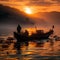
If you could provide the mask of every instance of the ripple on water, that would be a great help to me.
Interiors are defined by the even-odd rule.
[[[56,43],[55,41],[53,47],[50,46],[50,42],[47,42],[40,46],[41,45],[35,42],[30,42],[28,46],[28,47],[24,45],[21,47],[21,54],[16,54],[16,51],[18,50],[14,49],[13,50],[13,45],[14,45],[12,42],[11,46],[10,44],[8,48],[4,50],[4,47],[3,49],[1,43],[0,46],[0,60],[44,60],[44,59],[48,60],[49,59],[50,60],[54,58],[50,57],[44,58],[40,56],[60,56],[60,41],[57,41]],[[58,57],[56,57],[57,60],[58,60]],[[7,54],[7,52],[8,52],[8,53]],[[55,57],[54,59],[55,60]]]

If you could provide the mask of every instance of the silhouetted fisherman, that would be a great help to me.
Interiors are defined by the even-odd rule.
[[[54,28],[54,24],[52,27],[52,31]]]
[[[18,23],[17,30],[17,32],[14,32],[14,36],[17,40],[17,42],[15,44],[15,48],[17,49],[17,53],[22,53],[20,52],[21,50],[21,44],[22,40],[20,39],[22,39],[21,32],[21,27]]]
[[[18,23],[17,30],[17,32],[20,33],[21,31],[21,27]]]
[[[54,28],[54,25],[51,27]]]

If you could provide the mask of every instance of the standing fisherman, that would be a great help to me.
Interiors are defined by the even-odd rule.
[[[14,32],[14,36],[17,40],[16,44],[15,45],[16,50],[17,48],[17,53],[22,53],[19,51],[21,51],[20,47],[21,49],[21,40],[22,42],[21,38],[22,40],[21,31],[21,27],[18,23],[17,30],[17,32]]]
[[[20,33],[21,31],[21,27],[18,23],[17,29],[17,33]]]

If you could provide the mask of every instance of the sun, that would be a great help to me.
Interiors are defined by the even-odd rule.
[[[30,14],[32,14],[32,10],[30,8],[26,7],[25,9],[25,13]]]

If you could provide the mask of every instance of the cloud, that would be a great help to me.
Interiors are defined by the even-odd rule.
[[[36,1],[38,2],[34,1],[35,2],[30,1],[30,5],[39,6],[49,6],[53,3],[48,2],[44,2]],[[28,3],[28,5],[29,5],[29,4]]]
[[[8,0],[0,0],[1,1],[10,1]]]
[[[16,2],[20,2],[25,4],[26,5],[33,6],[31,5],[36,6],[48,6],[52,4],[52,3],[47,0],[0,0],[1,1],[5,1]]]
[[[60,0],[53,0],[51,1],[55,1],[60,3]]]

